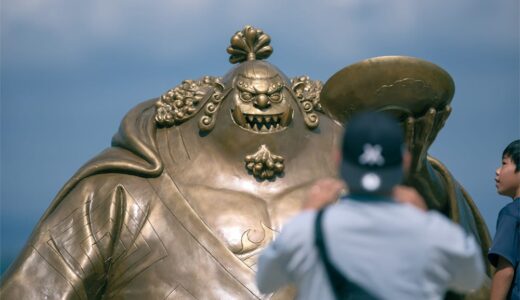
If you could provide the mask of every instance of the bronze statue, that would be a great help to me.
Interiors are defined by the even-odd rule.
[[[438,161],[426,157],[426,151],[449,114],[449,104],[454,92],[452,77],[436,66],[417,59],[402,57],[378,58],[357,64],[338,72],[324,85],[305,76],[289,79],[273,65],[263,60],[272,53],[269,36],[258,29],[247,26],[232,37],[228,51],[231,63],[239,63],[223,77],[204,77],[198,80],[186,80],[160,97],[138,105],[127,114],[112,141],[112,146],[84,165],[62,188],[38,224],[23,251],[2,279],[0,293],[8,299],[98,299],[102,298],[155,299],[292,299],[291,288],[271,295],[260,295],[254,284],[256,256],[273,238],[287,219],[299,211],[308,189],[316,179],[337,175],[330,155],[350,114],[361,109],[380,109],[393,111],[404,121],[415,158],[415,171],[410,178],[410,184],[418,187],[430,206],[441,211],[478,236],[484,250],[488,248],[489,239],[486,227],[471,199]]]

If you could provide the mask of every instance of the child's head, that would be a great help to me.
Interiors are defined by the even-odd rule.
[[[507,196],[514,198],[520,197],[520,140],[515,140],[507,146],[503,152],[502,159],[502,163],[500,167],[496,170],[496,177],[495,177],[497,192],[502,195]]]

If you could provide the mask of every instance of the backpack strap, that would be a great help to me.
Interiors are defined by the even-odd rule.
[[[325,267],[327,275],[333,291],[336,300],[346,299],[355,300],[353,299],[372,300],[378,300],[379,298],[375,296],[357,284],[351,281],[339,271],[331,261],[328,255],[324,233],[322,229],[323,220],[323,214],[326,208],[321,208],[317,213],[315,221],[314,232],[315,230],[315,244],[317,248],[319,256]]]
[[[327,253],[327,249],[325,243],[325,239],[322,228],[322,219],[325,208],[321,208],[317,213],[315,221],[314,232],[315,230],[315,244],[317,248],[319,256],[323,263],[325,267],[328,278],[334,293],[336,299],[343,299],[346,294],[347,294],[349,282],[344,275],[342,275],[339,271],[331,262]]]

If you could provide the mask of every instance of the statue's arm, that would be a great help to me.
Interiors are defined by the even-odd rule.
[[[0,287],[0,294],[7,299],[97,299],[102,295],[106,282],[107,274],[115,250],[117,238],[121,231],[121,223],[125,208],[125,191],[122,186],[106,184],[100,187],[88,180],[79,184],[59,202],[52,212],[48,214],[40,221],[22,252],[3,277]]]
[[[406,180],[406,184],[415,188],[421,195],[424,198],[429,209],[434,209],[448,215],[449,205],[449,191],[450,188],[446,183],[441,174],[435,170],[430,161],[426,158],[424,158],[421,163],[422,165],[420,171],[412,170]]]
[[[424,115],[416,116],[408,116],[403,122],[405,133],[407,147],[411,154],[412,159],[407,178],[407,184],[417,189],[426,201],[429,208],[437,210],[446,214],[449,206],[448,199],[448,192],[449,188],[439,172],[433,168],[430,158],[428,156],[428,151],[436,136],[444,124],[451,112],[451,107],[447,105],[442,109],[437,109],[430,107]]]
[[[469,232],[473,233],[476,237],[478,242],[485,247],[489,247],[489,234],[482,218],[470,195],[464,189],[453,177],[445,166],[440,162],[434,158],[428,155],[428,150],[440,130],[451,112],[451,107],[447,105],[441,109],[430,107],[424,115],[416,117],[408,116],[404,122],[406,139],[408,147],[412,155],[412,161],[407,180],[408,185],[415,187],[425,199],[429,208],[434,209],[441,212],[457,223],[461,224]]]

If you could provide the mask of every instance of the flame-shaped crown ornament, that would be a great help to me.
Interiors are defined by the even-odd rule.
[[[229,61],[233,64],[253,60],[259,60],[268,58],[273,51],[273,48],[269,45],[271,40],[269,35],[266,34],[260,29],[247,25],[241,31],[237,31],[231,38],[231,44],[227,49],[227,51],[230,55]]]

